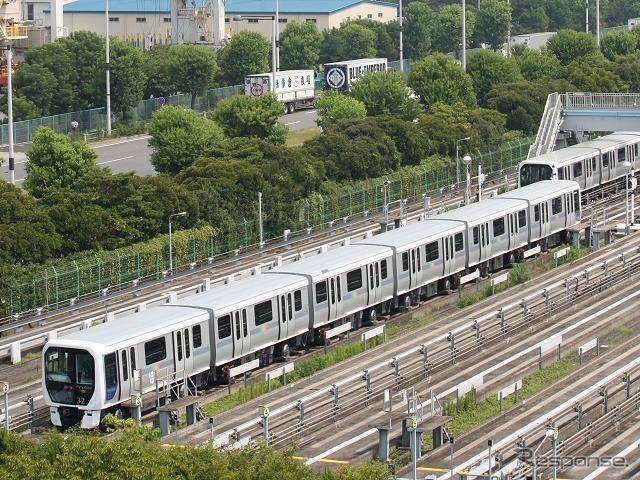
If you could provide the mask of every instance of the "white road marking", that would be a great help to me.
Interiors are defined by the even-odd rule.
[[[133,158],[133,156],[126,156],[128,157],[124,157],[112,160],[96,163],[99,165],[101,165],[116,162],[128,159]]]
[[[285,123],[285,125],[291,125],[296,124],[301,122],[299,121],[295,121],[293,122]]]

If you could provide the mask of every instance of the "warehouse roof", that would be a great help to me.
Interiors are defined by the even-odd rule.
[[[294,14],[298,13],[315,14],[330,14],[359,4],[375,4],[387,7],[397,7],[394,3],[370,0],[324,0],[320,2],[316,2],[305,0],[278,0],[278,14]],[[153,13],[158,12],[170,12],[169,0],[109,0],[109,11],[126,13],[143,12]],[[273,13],[275,9],[275,0],[227,0],[225,8],[225,13],[230,14],[257,13]],[[64,12],[81,12],[92,13],[105,11],[105,0],[82,0],[64,5]],[[196,0],[199,9],[202,5],[203,0]]]

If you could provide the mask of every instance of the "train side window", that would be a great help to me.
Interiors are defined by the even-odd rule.
[[[331,304],[335,304],[335,282],[333,278],[331,278],[330,281],[330,290],[331,300]]]
[[[582,176],[583,172],[582,166],[582,162],[578,162],[573,164],[573,174],[574,178]]]
[[[283,294],[280,298],[281,318],[282,323],[285,323],[286,321],[286,312],[285,297]]]
[[[230,315],[226,315],[218,318],[218,335],[219,339],[228,338],[231,334],[231,319]]]
[[[463,250],[464,246],[463,235],[462,233],[457,233],[454,238],[455,240],[455,251],[457,252]]]
[[[319,304],[325,302],[327,299],[327,285],[326,280],[316,284],[316,303]]]
[[[130,349],[130,360],[132,374],[136,369],[136,366],[135,349],[136,348],[132,347]]]
[[[493,222],[493,227],[494,237],[502,236],[505,232],[505,225],[504,218],[498,218],[500,219],[495,219]]]
[[[539,205],[535,205],[534,208],[534,219],[536,222],[540,220],[540,207]]]
[[[619,164],[625,161],[626,161],[626,148],[621,148],[619,149],[618,150],[618,162]]]
[[[287,296],[288,302],[288,318],[290,321],[293,317],[293,309],[291,293],[290,292]]]
[[[557,172],[559,181],[560,180],[564,180],[565,176],[564,172],[564,168],[558,168]]]
[[[267,301],[254,305],[254,313],[255,317],[256,325],[260,325],[268,322],[272,320],[273,316],[272,305],[271,300],[267,300]],[[326,282],[325,284],[325,290],[326,288]]]
[[[337,288],[337,295],[338,301],[341,301],[341,278],[339,277],[338,276],[336,280]]]
[[[411,264],[412,272],[415,273],[416,271],[416,266],[415,251],[412,250],[411,253]]]
[[[609,166],[609,158],[611,154],[611,152],[606,152],[602,157],[602,162],[603,168],[608,168]]]
[[[416,248],[416,255],[417,267],[418,271],[421,271],[421,260],[420,247]]]
[[[361,269],[357,269],[351,271],[347,273],[347,291],[350,292],[358,289],[362,287],[362,273]]]
[[[380,285],[380,279],[379,266],[376,262],[375,267],[375,271],[376,287],[379,287]]]
[[[194,349],[199,348],[202,344],[202,340],[201,327],[200,325],[197,325],[193,327],[193,345]]]
[[[248,333],[248,324],[246,308],[242,310],[243,331],[243,336],[246,337],[247,337]]]
[[[552,200],[552,214],[554,215],[558,214],[562,212],[562,199],[561,197],[557,197]]]
[[[428,262],[434,261],[438,259],[439,257],[439,250],[438,243],[436,242],[431,242],[425,246],[425,261]]]
[[[162,360],[166,359],[167,354],[165,337],[160,337],[149,341],[145,343],[145,361],[146,365],[151,365]]]
[[[191,354],[190,347],[190,339],[189,330],[184,328],[185,353],[186,358],[190,358]]]
[[[104,363],[105,369],[106,398],[106,400],[110,400],[115,394],[117,383],[117,359],[115,353],[105,355]],[[164,342],[164,337],[162,339]]]
[[[573,192],[574,210],[576,212],[578,212],[580,209],[580,196],[578,192]]]
[[[473,227],[473,244],[476,245],[479,243],[479,229],[476,225],[476,227]]]
[[[239,312],[235,312],[234,317],[235,321],[235,325],[236,339],[239,340],[241,335],[240,328],[240,321]]]
[[[383,280],[387,278],[387,262],[386,260],[382,260],[381,263],[381,276]]]
[[[526,225],[526,211],[524,210],[522,210],[518,212],[518,223],[519,227],[524,228]]]
[[[121,355],[122,376],[123,381],[127,381],[128,380],[127,355],[126,350],[122,350]]]
[[[182,336],[180,331],[179,330],[176,334],[177,352],[177,357],[178,361],[181,361],[183,357],[182,342]]]
[[[296,290],[294,293],[295,311],[299,311],[302,310],[302,295],[300,290]]]
[[[409,265],[408,252],[404,252],[402,255],[402,267],[403,271],[407,271],[409,269]]]
[[[369,265],[369,288],[372,289],[374,288],[374,277],[373,266],[371,265]]]

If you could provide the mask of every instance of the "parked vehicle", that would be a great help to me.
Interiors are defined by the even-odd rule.
[[[296,109],[308,108],[312,107],[315,96],[314,87],[314,70],[288,70],[286,71],[277,71],[275,77],[275,91],[272,86],[273,78],[272,73],[266,73],[251,75],[247,76],[244,81],[245,89],[245,95],[253,97],[259,97],[267,93],[271,93],[275,92],[276,97],[283,102],[284,113],[293,113]]]
[[[337,90],[342,92],[347,91],[354,82],[365,73],[370,72],[381,72],[387,70],[387,58],[365,58],[324,64],[325,80],[325,90]]]

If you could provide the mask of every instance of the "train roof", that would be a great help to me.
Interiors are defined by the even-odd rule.
[[[435,218],[462,221],[473,225],[485,222],[505,214],[516,212],[527,207],[526,201],[521,200],[495,197],[495,198],[485,200],[478,202],[440,214]]]
[[[506,198],[524,200],[532,202],[541,201],[551,198],[554,198],[561,194],[570,192],[575,190],[579,190],[579,186],[575,181],[561,180],[546,180],[512,190],[499,195],[492,200]]]
[[[79,347],[90,344],[101,345],[108,349],[119,344],[128,345],[132,343],[132,339],[154,338],[190,323],[208,321],[210,308],[216,315],[223,315],[234,309],[257,303],[285,291],[306,286],[306,282],[302,277],[291,275],[274,276],[256,275],[251,277],[183,298],[174,302],[127,315],[86,329],[68,334],[51,341],[50,344],[71,346],[75,344]],[[256,292],[262,292],[260,297],[252,295]]]
[[[432,217],[421,221],[412,223],[400,228],[389,231],[388,232],[354,242],[354,245],[364,244],[373,245],[379,245],[400,248],[411,248],[414,246],[431,242],[445,235],[451,235],[465,230],[465,225],[461,222],[457,223]]]
[[[375,245],[349,245],[347,246],[339,247],[324,253],[305,258],[288,264],[277,267],[265,273],[266,276],[270,273],[293,273],[299,275],[308,275],[313,277],[316,282],[343,271],[350,271],[365,264],[383,259],[391,254],[389,248]]]

